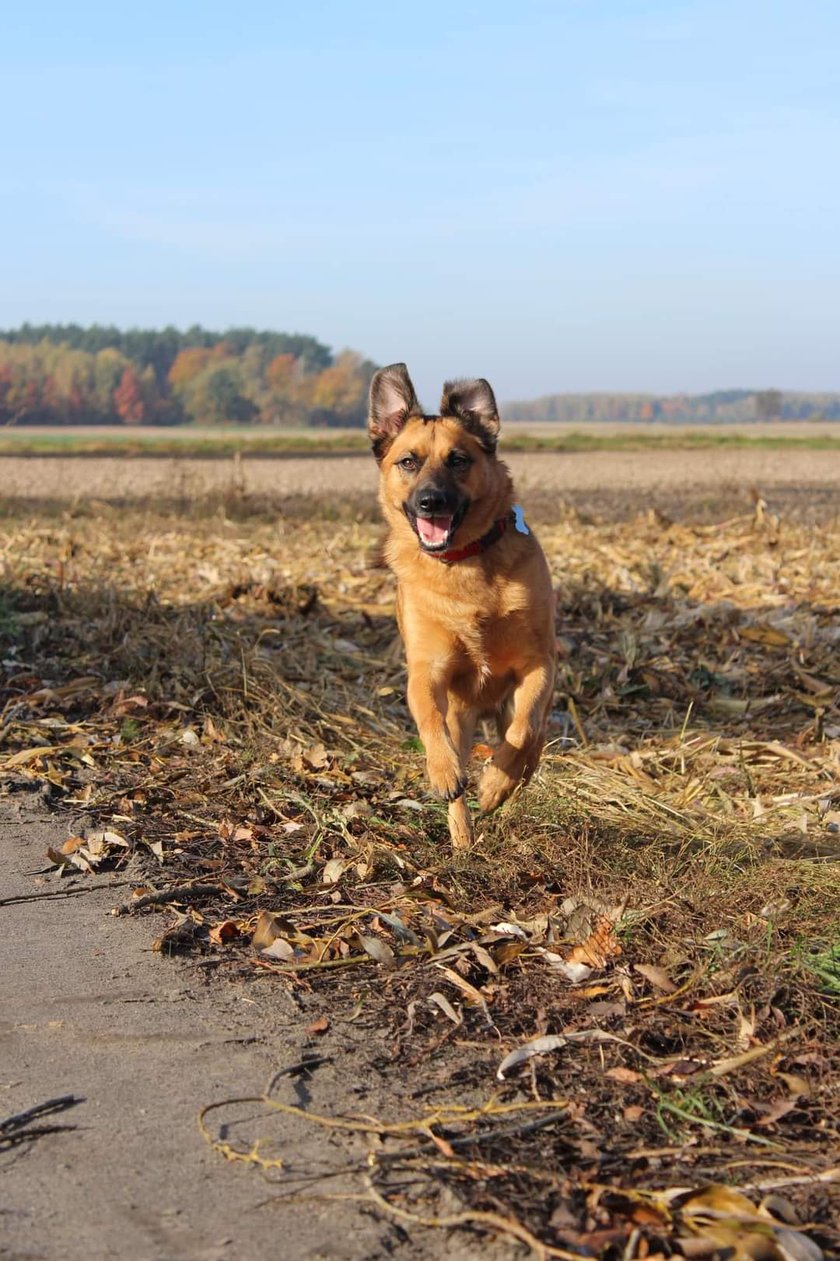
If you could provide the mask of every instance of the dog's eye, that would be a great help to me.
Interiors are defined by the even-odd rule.
[[[409,472],[416,471],[418,464],[416,457],[412,455],[406,455],[397,462],[399,467],[404,471]]]
[[[452,468],[458,470],[462,470],[469,466],[472,462],[469,456],[459,451],[452,451],[447,459],[447,464]]]

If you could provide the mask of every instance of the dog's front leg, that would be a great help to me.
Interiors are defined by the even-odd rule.
[[[437,678],[429,662],[414,662],[409,664],[408,703],[426,753],[428,775],[432,789],[447,801],[454,801],[463,794],[466,786],[466,778],[460,750],[455,746],[447,728],[446,720],[448,707],[446,681]]]
[[[476,724],[476,715],[473,709],[449,695],[446,723],[451,740],[458,751],[463,775],[466,776]],[[466,796],[462,793],[458,798],[450,802],[448,808],[448,826],[453,849],[467,849],[472,845],[474,835],[470,811],[466,801]]]
[[[527,783],[537,766],[545,738],[546,723],[554,685],[554,661],[539,660],[521,675],[513,693],[511,718],[499,747],[495,751],[492,761],[484,770],[479,785],[479,802],[482,812],[489,813],[507,800],[520,784]]]

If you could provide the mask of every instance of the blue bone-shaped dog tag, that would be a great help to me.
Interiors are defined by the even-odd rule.
[[[512,509],[514,517],[514,526],[516,531],[521,534],[526,536],[530,534],[530,530],[525,522],[524,515],[524,511],[521,505],[515,504]]]

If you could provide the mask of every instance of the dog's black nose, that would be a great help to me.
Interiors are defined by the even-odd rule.
[[[447,510],[449,506],[449,497],[443,488],[432,485],[428,485],[419,489],[414,498],[416,511],[422,515],[433,516]]]

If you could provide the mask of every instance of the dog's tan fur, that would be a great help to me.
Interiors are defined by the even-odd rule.
[[[555,675],[554,597],[545,557],[533,534],[522,534],[511,527],[481,554],[448,564],[425,552],[405,507],[420,483],[443,479],[451,493],[470,503],[447,546],[458,549],[481,537],[512,509],[513,487],[507,467],[494,456],[498,419],[492,392],[486,382],[467,382],[445,387],[441,416],[422,415],[404,365],[393,365],[377,374],[372,384],[369,427],[380,466],[380,501],[388,528],[384,557],[397,578],[398,619],[407,654],[408,702],[426,752],[429,779],[434,790],[449,801],[449,824],[453,846],[464,847],[472,840],[472,825],[463,794],[476,723],[483,718],[495,718],[500,741],[480,780],[478,795],[482,812],[493,811],[534,774],[543,746]]]

